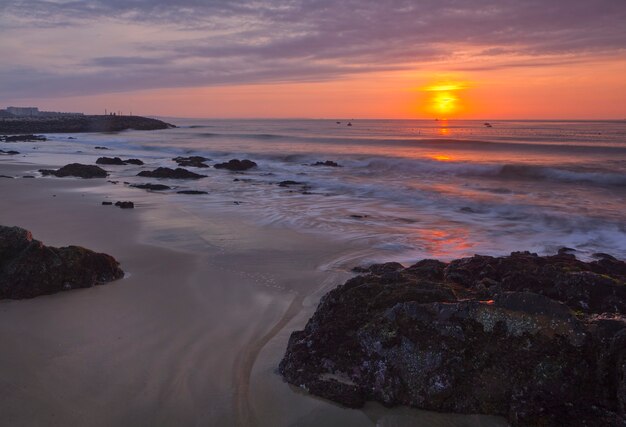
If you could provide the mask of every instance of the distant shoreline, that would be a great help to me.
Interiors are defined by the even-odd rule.
[[[68,116],[37,118],[33,117],[4,118],[0,119],[0,134],[5,135],[41,133],[72,133],[95,132],[114,132],[126,130],[155,130],[173,128],[177,126],[155,119],[138,116],[100,115],[86,115],[84,116]]]

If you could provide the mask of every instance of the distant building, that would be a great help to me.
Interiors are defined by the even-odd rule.
[[[39,109],[36,107],[13,107],[11,106],[6,108],[6,111],[11,114],[18,117],[34,116],[38,116],[39,114]]]

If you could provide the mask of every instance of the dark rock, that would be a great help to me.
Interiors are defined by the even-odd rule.
[[[26,175],[22,176],[22,178],[35,178],[35,176],[29,175]]]
[[[164,167],[160,167],[152,171],[144,171],[140,172],[137,176],[150,177],[158,178],[181,179],[197,179],[202,178],[207,176],[205,175],[200,175],[182,168],[178,168],[174,169]]]
[[[128,159],[124,160],[124,163],[128,164],[139,165],[144,165],[144,162],[138,159]]]
[[[290,180],[286,180],[278,183],[278,186],[283,187],[288,187],[296,185],[304,185],[304,183]]]
[[[172,188],[166,185],[160,184],[145,183],[147,184],[131,184],[130,187],[149,190],[154,191],[159,191],[168,190]]]
[[[225,169],[233,171],[244,171],[256,167],[257,165],[256,163],[247,159],[241,160],[233,159],[229,161],[224,163],[215,164],[214,167],[218,169]]]
[[[209,166],[203,162],[211,159],[201,156],[191,156],[189,157],[177,157],[173,159],[179,166],[188,167],[208,168]]]
[[[113,205],[113,203],[109,201],[104,201],[103,200],[102,205]]]
[[[181,194],[196,195],[207,194],[209,193],[205,191],[191,190],[180,190],[182,191],[178,191],[177,194]]]
[[[1,150],[0,149],[0,154],[14,155],[21,154],[18,151],[12,150],[7,151]]]
[[[95,147],[94,148],[94,149],[101,150],[109,150],[109,148],[102,146],[97,146]]]
[[[18,299],[35,297],[40,295],[49,294],[69,289],[84,288],[102,284],[122,278],[124,274],[118,263],[113,257],[76,246],[71,246],[59,248],[45,246],[39,241],[33,239],[30,231],[17,227],[0,226],[0,298]]]
[[[137,159],[132,159],[122,160],[121,158],[117,157],[109,158],[111,157],[99,157],[96,162],[97,164],[116,165],[128,165],[126,164],[142,165],[144,164],[141,160]]]
[[[6,175],[0,175],[0,178],[6,178],[13,179],[14,177]]]
[[[108,157],[101,157],[96,160],[96,164],[115,165],[125,165],[125,163],[121,158],[117,157],[112,158]]]
[[[351,213],[350,218],[359,219],[363,219],[367,217],[367,215],[360,215],[356,214],[352,214]]]
[[[336,167],[340,167],[342,166],[337,163],[333,161],[327,160],[323,162],[322,161],[318,161],[310,165],[313,166],[319,166]]]
[[[626,294],[626,275],[621,273],[624,262],[611,257],[585,264],[568,253],[543,257],[526,252],[516,252],[507,257],[476,256],[445,263],[435,260],[423,260],[407,268],[397,263],[379,264],[360,270],[368,275],[355,277],[325,295],[304,330],[293,332],[279,370],[287,381],[314,394],[351,407],[359,407],[367,400],[376,400],[387,406],[402,405],[443,412],[494,414],[507,417],[513,426],[563,426],[567,425],[622,426],[626,424]],[[605,260],[615,263],[607,266],[598,263]]]
[[[104,178],[109,174],[103,169],[94,165],[86,165],[75,163],[71,163],[57,170],[53,170],[43,169],[39,170],[44,176],[51,175],[58,177],[74,176],[84,178]]]
[[[119,207],[122,209],[133,209],[134,207],[134,203],[130,201],[119,201],[115,203],[115,206]]]
[[[48,139],[42,135],[26,134],[24,135],[14,135],[4,136],[3,139],[6,142],[26,142],[41,141],[45,141]],[[7,122],[3,122],[1,123],[5,123]]]

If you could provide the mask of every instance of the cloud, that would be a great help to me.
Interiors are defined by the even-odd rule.
[[[450,69],[463,70],[491,69],[596,60],[600,56],[625,57],[626,48],[626,3],[622,0],[571,0],[567,2],[530,0],[342,0],[228,1],[178,0],[175,4],[168,0],[4,0],[0,5],[0,53],[4,59],[0,67],[0,92],[9,97],[53,96],[114,92],[150,88],[303,81],[322,81],[358,73],[389,70],[415,69],[435,62],[449,64]]]

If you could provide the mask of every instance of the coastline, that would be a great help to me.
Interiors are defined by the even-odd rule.
[[[8,349],[0,355],[6,373],[0,383],[0,395],[5,396],[0,406],[7,422],[18,425],[116,424],[155,425],[211,423],[219,425],[289,425],[299,420],[348,425],[373,425],[385,419],[407,425],[424,416],[435,425],[507,425],[497,417],[437,414],[402,408],[388,410],[371,403],[363,411],[343,409],[330,402],[294,391],[275,371],[291,331],[302,327],[314,309],[321,294],[345,280],[349,273],[319,269],[354,248],[291,230],[255,226],[221,214],[207,219],[181,205],[159,203],[161,195],[109,185],[103,180],[17,178],[0,180],[0,192],[5,195],[0,223],[25,227],[46,244],[61,246],[75,244],[114,255],[127,273],[125,279],[102,286],[25,300],[0,302],[0,337]],[[128,195],[137,202],[135,209],[128,211],[101,205],[101,201]],[[18,176],[34,167],[2,159],[0,172]]]

